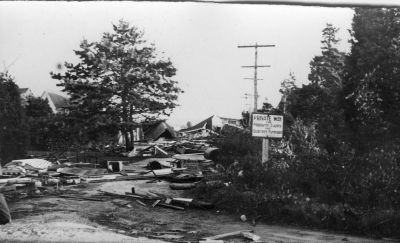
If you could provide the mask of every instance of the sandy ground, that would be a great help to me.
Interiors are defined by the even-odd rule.
[[[0,234],[1,242],[134,242],[159,243],[163,241],[153,240],[143,238],[135,238],[122,234],[115,233],[104,227],[99,226],[79,216],[75,213],[65,213],[59,212],[53,213],[49,212],[42,215],[24,217],[23,219],[18,219],[11,223],[1,227]]]
[[[150,206],[146,207],[134,202],[121,206],[130,202],[119,199],[103,201],[80,201],[52,196],[42,197],[22,200],[9,205],[14,219],[12,223],[0,227],[0,242],[141,242],[145,243],[154,242],[163,242],[156,237],[162,238],[166,241],[180,240],[181,242],[198,240],[203,237],[240,230],[253,230],[255,234],[261,236],[264,242],[384,242],[393,242],[395,241],[371,239],[346,235],[307,230],[298,228],[259,224],[255,227],[246,222],[241,222],[237,216],[222,215],[214,210],[202,210],[188,209],[184,211],[179,211]],[[137,192],[143,193],[150,191],[161,193],[172,196],[180,196],[180,191],[170,191],[166,182],[147,183],[147,181],[120,181],[114,182],[88,184],[86,188],[74,188],[82,195],[96,194],[98,190],[120,193],[129,192],[133,186]],[[227,242],[249,242],[242,239],[235,239]]]

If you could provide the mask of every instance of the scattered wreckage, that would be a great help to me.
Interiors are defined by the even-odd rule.
[[[3,166],[0,181],[0,224],[5,224],[11,221],[11,216],[6,201],[16,201],[24,198],[49,197],[53,196],[70,200],[99,202],[109,201],[120,207],[131,207],[135,204],[139,207],[153,208],[158,207],[174,210],[201,209],[206,211],[215,207],[212,203],[193,198],[166,195],[160,192],[150,191],[144,192],[136,186],[124,193],[101,190],[88,194],[68,189],[70,184],[76,186],[98,183],[143,180],[145,184],[162,181],[172,190],[186,190],[194,188],[210,173],[216,172],[211,167],[218,158],[220,149],[211,146],[204,140],[163,141],[149,143],[136,143],[132,152],[120,154],[122,150],[118,147],[108,146],[106,152],[113,155],[118,154],[127,156],[121,160],[111,159],[98,164],[98,157],[94,163],[84,163],[75,158],[51,159],[37,158],[14,160]],[[250,232],[243,231],[203,238],[198,236],[196,240],[184,242],[224,242],[223,239],[233,237],[239,237],[258,242],[260,238]],[[166,240],[172,242],[181,242],[183,236],[178,234],[180,232],[167,232],[159,233],[149,232],[144,235],[150,238]]]
[[[84,183],[98,183],[114,181],[145,180],[164,180],[170,182],[170,188],[176,190],[183,190],[193,188],[203,179],[203,171],[204,167],[211,165],[212,161],[206,158],[209,154],[206,150],[211,146],[207,144],[190,141],[176,142],[163,141],[158,143],[138,144],[127,156],[136,158],[135,162],[107,160],[101,168],[98,164],[66,161],[61,162],[57,161],[52,162],[41,158],[37,158],[14,160],[4,165],[0,179],[0,193],[4,194],[6,200],[16,200],[31,196],[46,195],[46,192],[55,191],[49,188],[58,188],[62,186],[73,185]],[[113,195],[117,197],[130,198],[135,197],[137,201],[145,205],[161,206],[174,209],[182,209],[201,205],[205,208],[212,207],[204,202],[199,202],[193,199],[184,199],[180,200],[159,195],[151,197],[137,194],[130,195]],[[137,165],[136,161],[148,161],[144,167]],[[82,196],[77,197],[84,200],[100,200]],[[8,210],[6,203],[4,213],[7,217]],[[183,153],[187,151],[197,153]],[[71,198],[75,196],[63,195]],[[3,207],[0,206],[0,214]],[[1,205],[2,201],[0,196]]]

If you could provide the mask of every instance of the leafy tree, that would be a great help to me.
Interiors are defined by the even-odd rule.
[[[318,141],[321,143],[321,147],[327,150],[331,153],[335,152],[339,146],[344,127],[343,109],[341,107],[342,80],[344,65],[344,53],[338,51],[337,46],[339,41],[335,36],[338,29],[329,24],[322,30],[321,55],[315,56],[310,63],[310,70],[309,78],[310,84],[306,85],[298,89],[292,89],[287,100],[288,109],[293,119],[300,118],[308,124],[316,124]]]
[[[70,115],[81,130],[81,134],[90,135],[84,140],[96,140],[99,131],[114,133],[118,130],[122,131],[125,138],[127,150],[133,146],[133,135],[132,128],[137,124],[156,120],[169,115],[176,106],[177,95],[182,92],[177,86],[177,82],[171,79],[177,71],[169,59],[158,58],[153,45],[148,46],[143,38],[143,33],[136,28],[131,26],[121,19],[117,25],[113,25],[113,33],[104,33],[101,41],[95,42],[81,41],[80,50],[74,51],[81,61],[76,65],[65,63],[66,70],[64,74],[56,74],[52,73],[52,77],[61,81],[60,85],[70,96],[71,106],[69,110]]]
[[[48,115],[52,114],[52,110],[49,104],[47,99],[44,99],[40,97],[29,96],[28,98],[27,96],[27,104],[25,108],[25,112],[26,116],[34,118],[43,117],[50,116]]]
[[[243,111],[241,115],[242,115],[242,117],[240,121],[241,125],[246,129],[248,129],[250,126],[250,113],[247,111]]]
[[[256,110],[259,112],[267,113],[271,113],[271,112],[274,108],[266,99],[263,103],[262,107],[261,108],[261,109]]]
[[[52,122],[52,110],[47,101],[49,100],[31,96],[27,98],[27,104],[25,108],[25,112],[30,129],[29,128],[30,146],[36,149],[47,150],[48,140],[49,136],[49,123]]]
[[[282,95],[281,101],[279,105],[278,106],[281,111],[282,109],[283,114],[286,114],[287,109],[287,105],[288,99],[287,101],[288,96],[290,96],[293,91],[297,88],[295,84],[296,80],[294,73],[290,72],[289,74],[289,78],[284,79],[281,84],[281,88],[279,91]]]
[[[24,156],[28,141],[28,128],[20,98],[18,87],[15,83],[13,77],[7,72],[1,72],[0,75],[0,159],[4,162]]]
[[[366,148],[390,141],[398,141],[400,132],[400,72],[399,68],[400,64],[400,13],[399,9],[360,9],[355,10],[352,28],[352,44],[351,53],[346,60],[346,76],[344,86],[344,93],[346,108],[346,114],[347,120],[354,134],[353,144],[365,147]]]

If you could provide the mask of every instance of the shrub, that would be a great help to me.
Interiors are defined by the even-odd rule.
[[[321,147],[317,139],[317,131],[314,124],[305,124],[300,120],[295,120],[288,130],[289,137],[282,140],[275,140],[271,142],[270,161],[264,165],[260,163],[261,145],[260,139],[251,138],[250,134],[229,135],[214,141],[215,145],[221,148],[221,163],[217,166],[223,176],[219,182],[205,183],[196,189],[196,193],[211,198],[218,207],[237,214],[245,214],[250,218],[259,218],[271,222],[292,223],[341,230],[346,230],[366,234],[371,231],[375,236],[399,236],[397,230],[400,223],[399,209],[400,195],[400,163],[397,155],[400,153],[400,147],[393,145],[375,149],[363,154],[358,154],[349,144],[339,140],[337,150],[333,153],[329,153]]]

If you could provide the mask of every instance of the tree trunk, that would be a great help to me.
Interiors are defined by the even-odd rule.
[[[130,145],[133,150],[134,146],[134,133],[132,128],[130,128],[130,136],[131,140],[130,141]],[[133,122],[133,106],[131,103],[130,107],[129,116],[129,120],[132,124]]]
[[[125,141],[125,148],[126,152],[130,151],[132,150],[131,143],[129,136],[129,133],[127,124],[129,120],[128,117],[128,111],[127,107],[126,96],[124,95],[121,96],[122,102],[122,118],[123,122],[122,131],[124,135]]]

